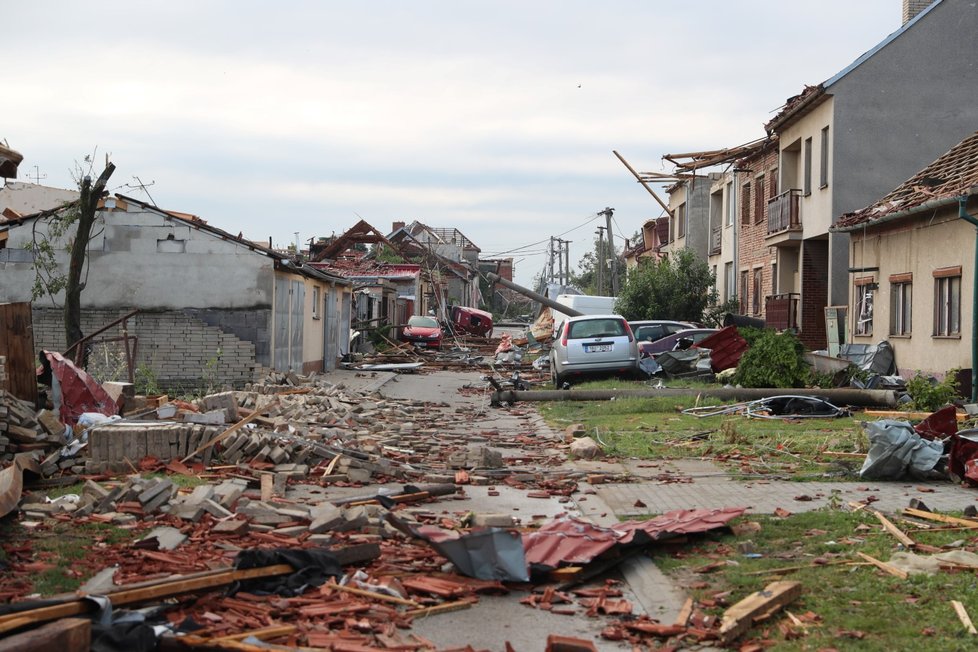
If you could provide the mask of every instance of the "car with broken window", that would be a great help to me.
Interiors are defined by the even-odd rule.
[[[711,328],[691,328],[678,331],[652,342],[644,341],[639,341],[639,357],[650,357],[665,352],[679,349],[684,350],[716,333],[719,329]]]
[[[695,323],[673,320],[633,320],[629,322],[636,339],[639,343],[646,342],[653,342],[673,334],[682,330],[692,329],[698,327]]]
[[[559,388],[585,377],[607,376],[634,377],[637,373],[638,350],[636,339],[627,321],[621,315],[607,314],[572,317],[564,321],[554,342],[550,354],[551,378],[555,387]]]
[[[408,322],[402,330],[400,340],[411,343],[418,347],[427,348],[440,349],[442,341],[443,333],[438,321],[433,317],[415,315],[409,318]]]

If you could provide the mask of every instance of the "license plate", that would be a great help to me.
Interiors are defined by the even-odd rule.
[[[427,342],[416,342],[415,345],[419,347],[426,347]]]
[[[587,350],[589,352],[610,352],[614,349],[612,344],[598,344],[596,345],[590,345]]]

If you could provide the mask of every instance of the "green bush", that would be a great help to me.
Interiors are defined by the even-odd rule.
[[[921,375],[918,371],[913,378],[906,382],[906,389],[911,398],[911,409],[916,410],[933,412],[952,402],[957,393],[956,369],[948,371],[943,380],[938,382],[934,378]]]
[[[810,367],[803,359],[804,347],[794,334],[788,332],[780,333],[770,330],[738,329],[750,345],[738,364],[737,370],[732,379],[734,383],[747,387],[758,388],[783,388],[802,387],[811,377]]]

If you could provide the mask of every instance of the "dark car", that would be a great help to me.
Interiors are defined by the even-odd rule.
[[[697,327],[697,325],[692,323],[672,320],[638,320],[634,321],[630,321],[629,324],[638,342],[653,342],[679,331]]]
[[[441,328],[438,322],[434,317],[420,316],[411,316],[402,331],[400,340],[412,343],[417,347],[440,349],[443,335]]]
[[[639,349],[640,357],[650,357],[663,352],[675,350],[682,342],[685,346],[687,339],[689,345],[696,344],[713,334],[719,329],[707,328],[693,328],[678,331],[652,342],[644,341],[639,341]]]

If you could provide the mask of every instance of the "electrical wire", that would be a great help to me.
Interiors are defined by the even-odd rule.
[[[495,257],[510,253],[516,252],[545,243],[550,241],[551,237],[560,237],[584,227],[600,217],[602,216],[599,214],[594,214],[582,224],[567,230],[555,236],[552,236],[542,240],[505,251],[494,253],[487,253],[486,255]]]

